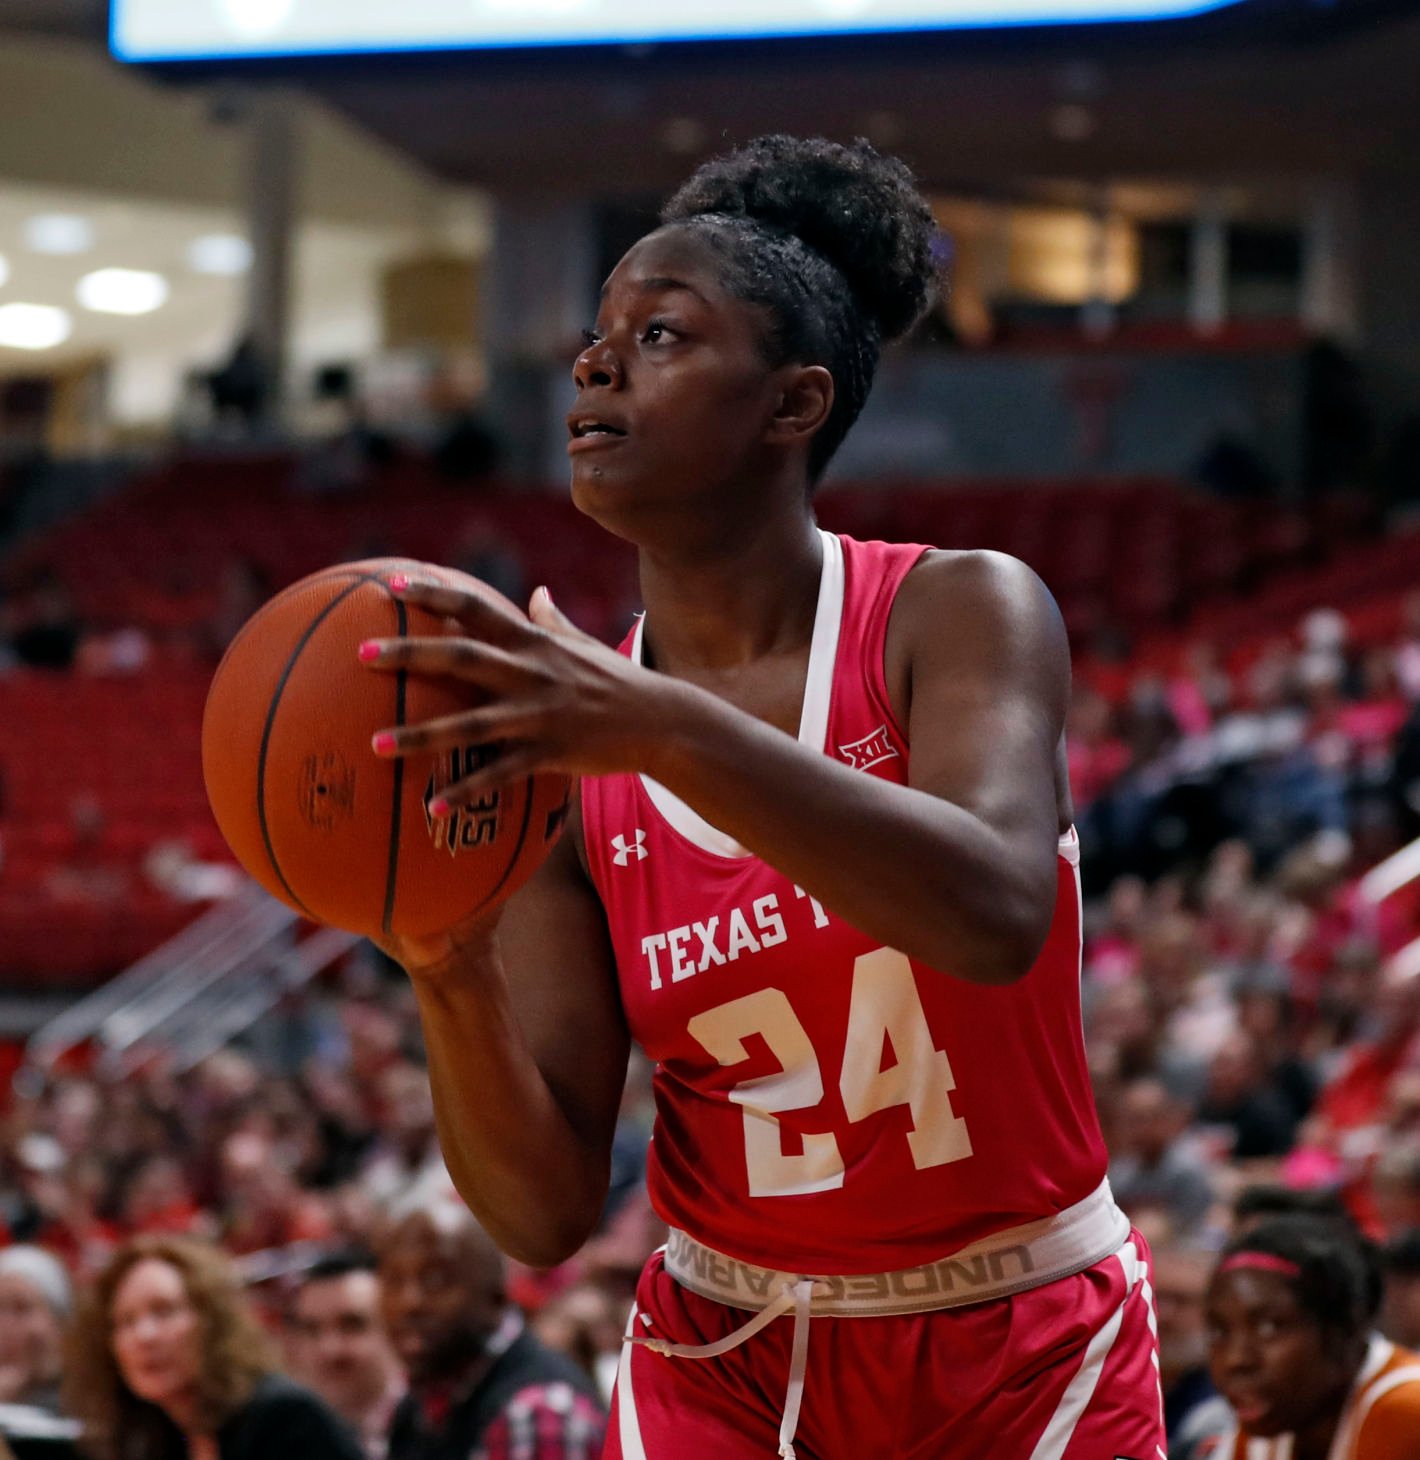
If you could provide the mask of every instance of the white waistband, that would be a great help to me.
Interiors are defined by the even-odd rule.
[[[681,1285],[703,1297],[740,1309],[762,1311],[806,1279],[813,1281],[812,1314],[832,1316],[888,1316],[964,1306],[1015,1294],[1087,1269],[1117,1250],[1129,1234],[1129,1220],[1116,1205],[1107,1180],[1086,1198],[1055,1215],[1007,1229],[927,1264],[886,1273],[838,1276],[771,1270],[726,1256],[674,1228],[665,1248],[664,1267]]]

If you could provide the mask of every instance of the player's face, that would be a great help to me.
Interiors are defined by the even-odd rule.
[[[1240,1268],[1215,1278],[1208,1293],[1207,1308],[1210,1365],[1214,1381],[1250,1435],[1264,1438],[1307,1427],[1332,1410],[1339,1412],[1352,1379],[1354,1363],[1299,1306],[1284,1275]]]
[[[569,417],[569,451],[574,502],[614,530],[625,512],[694,501],[723,505],[729,487],[751,488],[780,392],[775,372],[767,366],[761,343],[766,321],[763,309],[733,297],[720,284],[716,256],[700,236],[671,226],[646,237],[625,255],[606,283],[590,341],[573,366],[577,396]]]

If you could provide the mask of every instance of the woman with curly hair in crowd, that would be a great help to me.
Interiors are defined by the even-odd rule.
[[[96,1460],[311,1460],[363,1460],[359,1444],[318,1398],[281,1376],[274,1349],[257,1322],[223,1253],[208,1244],[176,1236],[143,1236],[120,1247],[97,1278],[73,1325],[66,1385],[71,1412],[84,1423],[83,1449]]]

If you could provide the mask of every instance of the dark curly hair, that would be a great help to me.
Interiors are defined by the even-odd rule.
[[[1336,1220],[1310,1215],[1286,1215],[1267,1220],[1229,1242],[1221,1255],[1221,1263],[1238,1254],[1257,1253],[1283,1259],[1297,1266],[1298,1275],[1287,1279],[1299,1307],[1336,1343],[1354,1342],[1368,1331],[1374,1311],[1372,1278],[1368,1261],[1357,1236]]]
[[[823,139],[768,135],[703,165],[662,209],[661,223],[691,228],[722,256],[725,287],[738,298],[764,307],[771,322],[763,345],[771,367],[792,361],[826,366],[837,389],[831,414],[812,444],[809,477],[816,483],[860,412],[870,391],[882,344],[904,335],[926,311],[935,283],[933,214],[905,163],[881,155],[862,138],[847,146]]]
[[[263,1377],[280,1369],[275,1349],[253,1314],[225,1255],[211,1244],[183,1237],[150,1235],[135,1237],[116,1250],[90,1289],[70,1330],[65,1385],[68,1410],[84,1424],[82,1449],[96,1460],[173,1460],[185,1453],[185,1443],[168,1416],[155,1405],[134,1395],[119,1370],[111,1342],[113,1300],[125,1277],[143,1260],[157,1260],[176,1269],[198,1318],[200,1352],[198,1370],[198,1419],[213,1432],[245,1404]]]

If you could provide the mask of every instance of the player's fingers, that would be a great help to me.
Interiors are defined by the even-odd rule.
[[[541,748],[532,743],[515,743],[491,748],[496,752],[477,772],[441,790],[428,803],[429,812],[437,817],[472,803],[488,791],[529,775],[544,767],[544,757]]]
[[[414,604],[438,615],[454,618],[480,638],[503,644],[516,644],[526,639],[530,627],[526,619],[510,606],[504,606],[490,597],[426,580],[395,574],[389,580],[390,589],[403,601]]]
[[[514,739],[527,732],[534,719],[535,708],[501,701],[480,708],[401,727],[389,727],[372,736],[372,749],[381,756],[392,757]]]
[[[493,690],[505,690],[521,681],[524,670],[515,657],[505,649],[473,639],[450,637],[409,637],[396,639],[372,639],[362,642],[358,651],[361,662],[374,669],[408,671],[416,674],[465,680]]]
[[[532,624],[560,637],[584,639],[590,637],[581,630],[556,607],[549,589],[542,585],[533,593],[529,606],[529,618]]]

